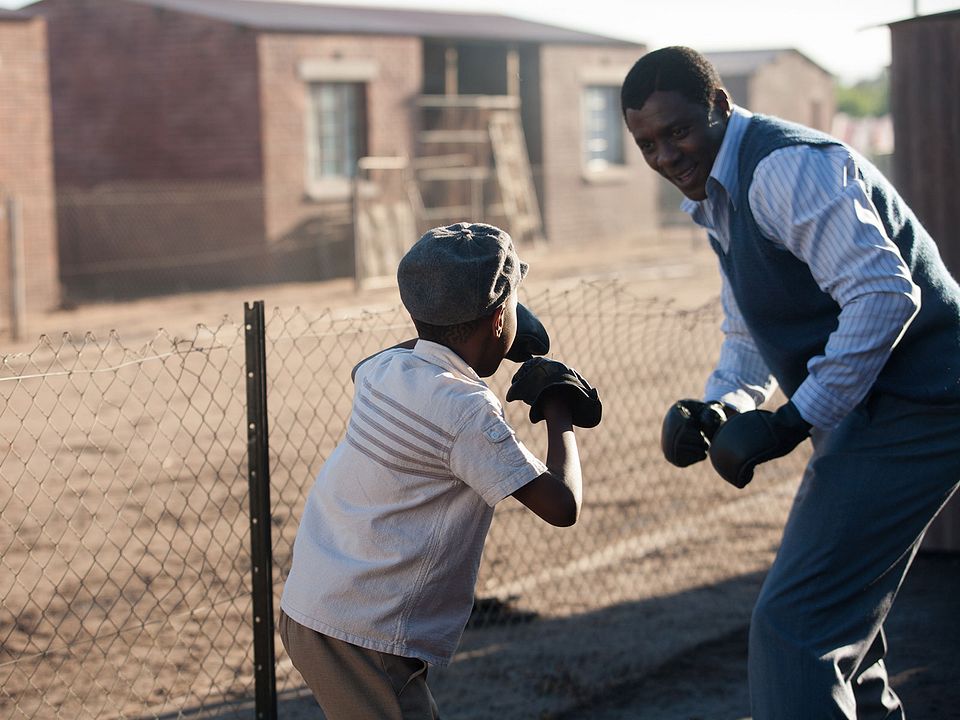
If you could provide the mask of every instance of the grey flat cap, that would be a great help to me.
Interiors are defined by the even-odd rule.
[[[512,291],[517,289],[529,267],[518,259],[510,234],[492,225],[461,222],[450,226],[433,228],[424,234],[400,260],[397,277],[402,302],[413,318],[434,325],[452,325],[470,321],[488,314],[505,301]]]

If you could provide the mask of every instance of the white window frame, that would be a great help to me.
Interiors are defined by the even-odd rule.
[[[350,196],[357,161],[367,153],[366,142],[369,129],[366,98],[369,82],[377,78],[378,66],[373,60],[307,59],[299,63],[298,73],[305,86],[305,184],[308,197],[319,200],[343,198]],[[344,102],[348,103],[346,114],[329,119],[335,126],[328,129],[335,145],[334,153],[346,153],[346,166],[344,157],[333,161],[335,166],[329,165],[329,154],[326,163],[322,145],[321,112],[317,105],[323,103],[343,106]],[[343,139],[345,133],[351,137]]]
[[[625,125],[622,119],[619,97],[621,84],[630,67],[610,66],[585,67],[579,72],[581,117],[580,148],[582,174],[583,180],[590,183],[623,182],[629,178],[629,159],[627,155],[627,141]],[[595,108],[591,108],[591,91],[595,89],[603,89],[608,96],[609,104],[603,132],[608,133],[607,141],[615,143],[613,157],[591,159],[588,143],[602,141],[602,137],[595,137],[597,118]]]

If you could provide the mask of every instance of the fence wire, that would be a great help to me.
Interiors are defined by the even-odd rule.
[[[186,341],[161,334],[141,349],[126,348],[118,337],[44,340],[31,352],[2,358],[0,426],[0,564],[0,716],[18,718],[250,717],[253,687],[243,328],[226,321]],[[692,311],[638,298],[623,286],[607,281],[522,297],[551,330],[552,355],[573,365],[601,391],[605,419],[596,429],[577,431],[585,480],[581,522],[567,530],[548,526],[511,498],[498,505],[486,545],[472,618],[452,666],[431,671],[430,682],[445,718],[586,717],[579,709],[611,688],[631,682],[669,658],[745,624],[760,580],[773,556],[804,453],[764,466],[748,489],[737,492],[703,465],[681,471],[665,463],[659,452],[659,421],[672,400],[698,395],[716,354],[720,313],[717,302]],[[344,434],[352,400],[351,368],[358,360],[414,334],[407,314],[399,307],[383,311],[312,316],[298,309],[273,309],[266,326],[275,603],[279,600],[303,503],[320,465]],[[277,679],[282,719],[320,716],[278,641]],[[525,407],[508,403],[507,417],[527,446],[544,457],[545,428],[529,424]],[[502,398],[516,366],[507,361],[489,383]]]
[[[157,717],[216,706],[228,699],[251,695],[249,567],[244,418],[244,349],[241,328],[227,323],[215,329],[199,328],[194,339],[183,341],[161,334],[139,350],[125,347],[118,337],[43,339],[30,353],[4,357],[0,371],[0,443],[0,567],[0,717],[9,718],[108,718]]]

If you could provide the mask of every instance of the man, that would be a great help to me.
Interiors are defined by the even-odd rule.
[[[749,670],[753,718],[904,718],[900,702],[886,681],[883,623],[930,521],[958,487],[960,476],[960,288],[944,267],[932,239],[888,181],[872,165],[838,141],[810,129],[735,107],[710,62],[690,48],[668,47],[641,57],[626,77],[620,94],[625,122],[647,164],[685,193],[684,210],[707,231],[721,268],[724,341],[701,400],[681,400],[666,413],[661,440],[666,459],[681,467],[709,458],[721,476],[740,488],[751,480],[756,465],[788,453],[809,436],[814,449],[785,528],[780,550],[760,593],[750,625]],[[790,400],[774,412],[758,409],[779,386]]]

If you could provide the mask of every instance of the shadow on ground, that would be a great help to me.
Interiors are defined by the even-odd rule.
[[[903,702],[907,717],[913,720],[951,720],[960,718],[960,573],[960,554],[921,553],[915,561],[886,623],[889,646],[887,664],[893,686]],[[741,627],[719,639],[707,642],[683,653],[657,668],[638,682],[624,685],[614,690],[601,702],[580,706],[556,716],[560,720],[741,720],[750,716],[746,666],[747,628]]]

